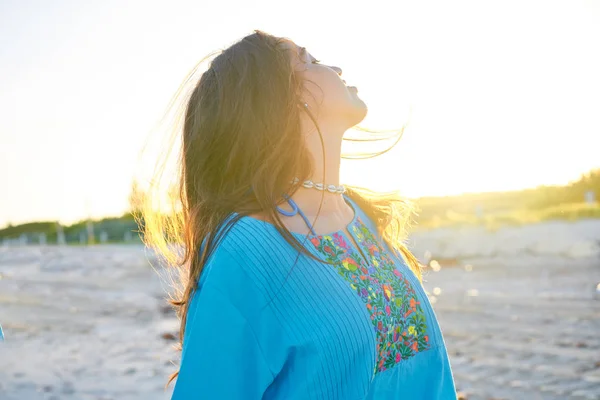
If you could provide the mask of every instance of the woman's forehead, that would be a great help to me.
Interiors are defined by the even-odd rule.
[[[300,55],[301,51],[304,48],[300,46],[299,46],[292,41],[287,39],[281,42],[281,44],[286,50],[290,50],[295,53],[295,54]]]

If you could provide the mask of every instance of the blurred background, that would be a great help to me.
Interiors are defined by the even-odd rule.
[[[291,38],[324,63],[341,66],[345,81],[357,87],[370,110],[363,126],[387,129],[407,125],[402,139],[392,151],[372,160],[342,159],[341,182],[381,191],[399,191],[415,202],[418,212],[408,243],[426,268],[424,283],[444,331],[458,390],[467,399],[600,399],[600,50],[600,1],[551,1],[357,2],[197,1],[37,1],[0,0],[0,320],[6,340],[0,347],[0,399],[167,399],[171,391],[163,387],[178,361],[173,347],[178,323],[165,301],[169,279],[158,269],[154,254],[143,246],[134,216],[140,199],[144,196],[164,143],[163,119],[170,101],[187,73],[207,54],[226,47],[255,29]],[[344,152],[348,154],[364,149],[346,142]]]

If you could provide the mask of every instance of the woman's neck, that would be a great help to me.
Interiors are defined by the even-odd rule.
[[[353,212],[350,207],[345,201],[342,194],[327,192],[326,185],[340,186],[341,143],[345,128],[329,123],[319,122],[321,136],[312,122],[305,119],[301,123],[307,149],[311,155],[313,164],[313,174],[305,180],[310,180],[314,183],[322,183],[325,187],[324,192],[314,188],[301,187],[290,197],[311,221],[317,216],[322,197],[323,201],[319,215],[319,219],[343,219]],[[283,204],[288,207],[279,206],[283,209],[290,209],[288,203]],[[323,156],[325,156],[325,165],[323,165]]]

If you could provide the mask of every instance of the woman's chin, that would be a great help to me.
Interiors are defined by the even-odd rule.
[[[338,109],[335,113],[333,118],[343,125],[349,128],[354,126],[358,124],[363,121],[366,116],[368,112],[368,108],[364,101],[356,96],[352,100],[352,101],[345,103],[344,107]]]
[[[366,116],[368,112],[368,108],[365,102],[360,99],[357,96],[357,103],[355,108],[352,113],[355,120],[352,126],[356,125],[362,121],[363,121]]]

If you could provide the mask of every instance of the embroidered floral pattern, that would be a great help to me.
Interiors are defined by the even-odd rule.
[[[356,249],[347,242],[344,235],[338,234],[312,237],[311,242],[325,256],[327,261],[336,263],[338,273],[363,300],[371,316],[377,339],[377,361],[374,373],[382,372],[400,362],[430,348],[425,313],[411,284],[395,266],[394,262],[359,217],[349,228],[354,234],[357,243],[367,258],[367,265]]]

